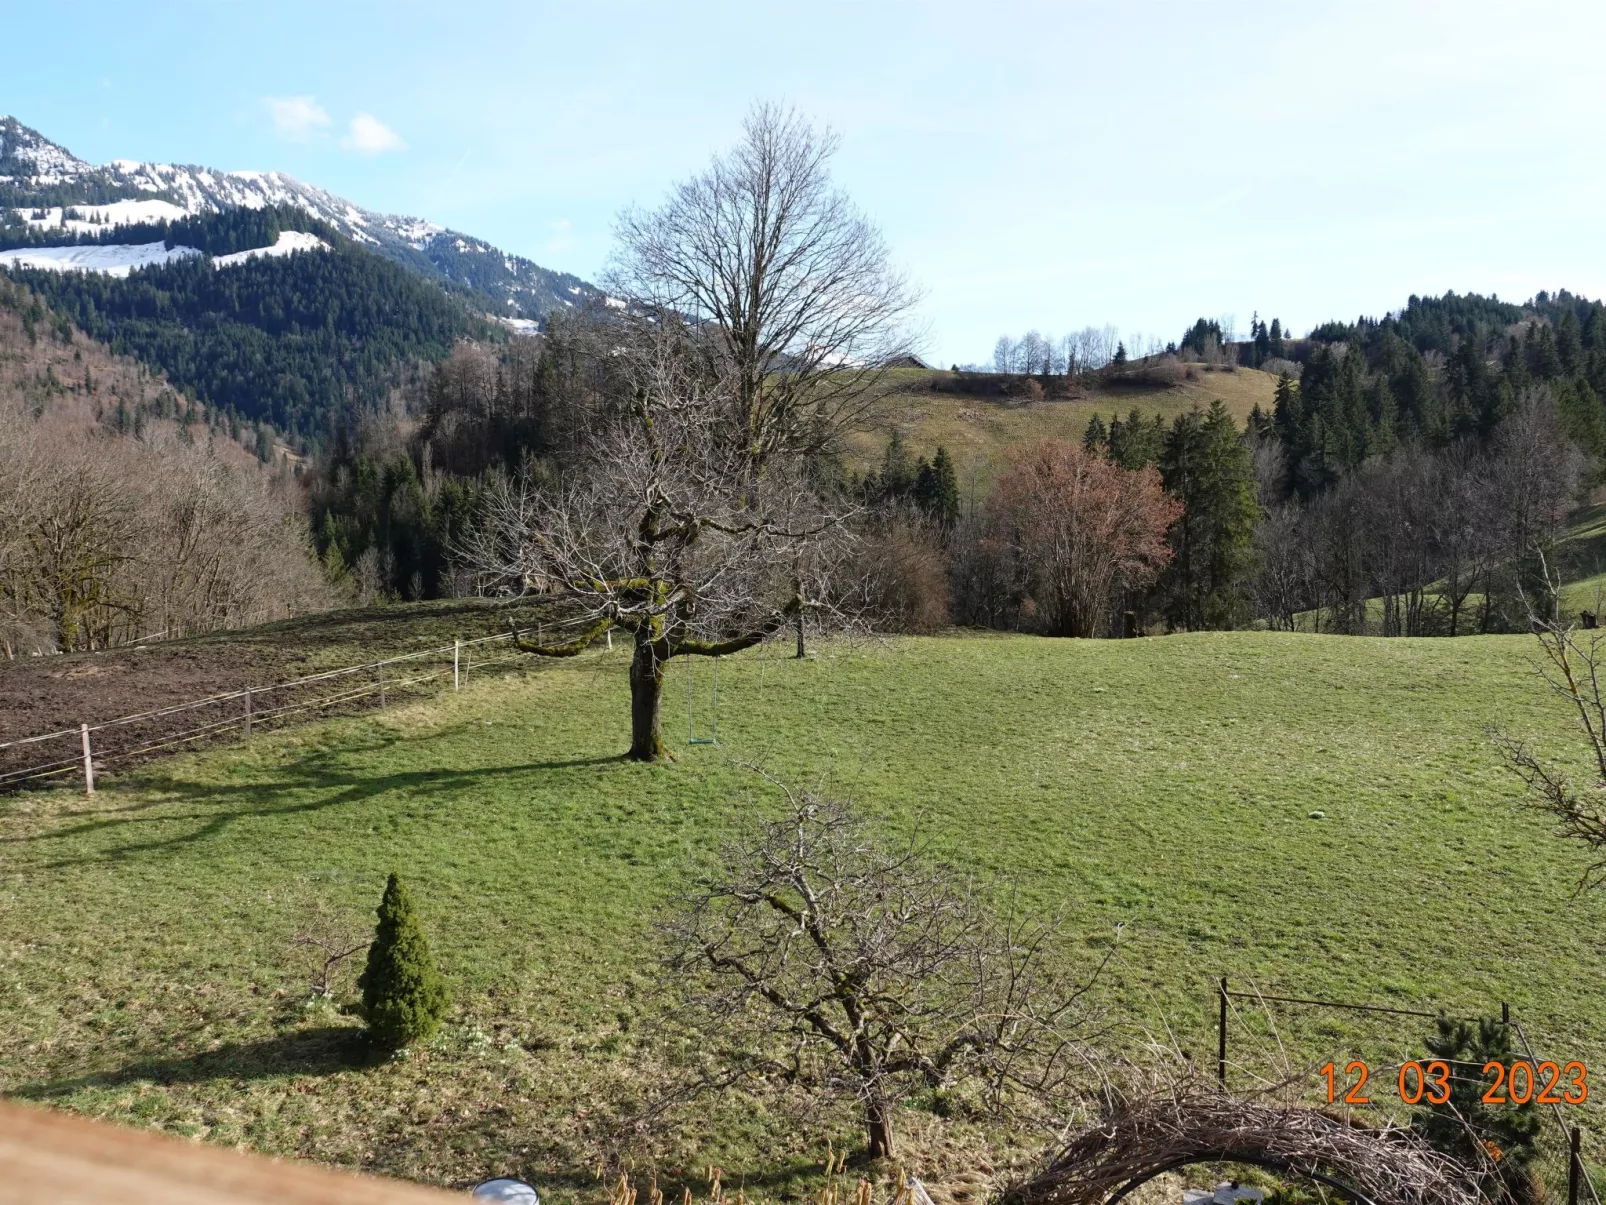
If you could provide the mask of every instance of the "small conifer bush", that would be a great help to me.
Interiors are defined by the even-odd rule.
[[[379,1047],[394,1050],[430,1037],[440,1025],[448,1003],[447,987],[434,964],[411,898],[396,873],[391,873],[379,910],[375,939],[369,948],[366,968],[358,983],[370,1038]]]

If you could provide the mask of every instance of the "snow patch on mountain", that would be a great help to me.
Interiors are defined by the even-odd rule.
[[[303,251],[328,250],[329,246],[325,241],[312,234],[298,231],[280,231],[273,246],[213,257],[213,267],[225,267],[243,263],[254,257],[280,257]]]
[[[62,247],[39,247],[0,251],[0,267],[19,267],[58,271],[87,271],[125,278],[135,269],[193,257],[201,253],[193,248],[178,246],[169,249],[162,241],[152,243],[132,245],[85,245]]]
[[[57,230],[74,234],[95,234],[108,228],[137,223],[172,221],[189,216],[188,211],[165,200],[125,200],[99,205],[81,205],[35,209],[20,209],[16,211],[31,228],[43,231]]]
[[[162,164],[117,158],[102,166],[88,164],[13,118],[0,116],[0,189],[7,193],[11,216],[31,223],[31,191],[70,185],[88,202],[128,196],[109,205],[68,205],[69,209],[99,209],[132,214],[137,206],[166,205],[165,217],[187,216],[236,207],[293,206],[328,224],[333,230],[455,291],[466,290],[499,309],[511,305],[516,317],[539,322],[561,302],[600,299],[600,292],[580,278],[550,270],[475,238],[420,218],[374,212],[281,172],[251,170],[223,171],[196,165]],[[65,198],[54,192],[39,198],[57,208]]]
[[[169,248],[162,241],[145,244],[90,244],[61,247],[36,247],[0,251],[0,268],[9,266],[55,271],[84,271],[124,278],[137,269],[190,258],[203,254],[195,248],[180,246]],[[213,257],[211,262],[216,269],[239,265],[254,257],[280,257],[304,251],[329,250],[328,244],[314,235],[296,231],[281,231],[273,246]]]

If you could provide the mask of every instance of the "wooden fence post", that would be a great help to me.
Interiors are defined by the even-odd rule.
[[[244,694],[244,708],[243,729],[245,738],[249,740],[252,733],[253,712],[252,707],[252,693],[251,688],[247,687]]]
[[[384,661],[377,663],[379,683],[379,704],[382,710],[386,705],[386,688],[384,668]]]
[[[1226,1080],[1228,1001],[1227,977],[1222,977],[1219,982],[1218,1060],[1217,1071],[1219,1084],[1224,1087]]]
[[[1571,1128],[1569,1151],[1568,1205],[1578,1205],[1581,1173],[1581,1133],[1579,1127],[1575,1125]]]
[[[90,735],[87,723],[82,723],[81,728],[83,767],[86,795],[94,796],[94,782]]]
[[[461,647],[461,639],[458,638],[454,640],[454,691],[459,690],[461,683],[460,663]]]

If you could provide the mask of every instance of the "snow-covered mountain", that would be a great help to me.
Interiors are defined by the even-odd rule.
[[[44,231],[59,229],[66,233],[97,233],[116,225],[173,219],[232,207],[297,206],[355,241],[456,291],[472,294],[484,310],[524,328],[558,307],[572,307],[601,296],[597,289],[575,276],[550,270],[477,239],[423,219],[375,212],[277,171],[221,171],[205,167],[116,160],[100,166],[87,163],[13,118],[0,116],[0,217]]]

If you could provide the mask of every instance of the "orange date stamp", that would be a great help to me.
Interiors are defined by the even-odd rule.
[[[1581,1105],[1588,1099],[1587,1068],[1583,1062],[1574,1060],[1560,1065],[1549,1060],[1535,1064],[1523,1059],[1508,1064],[1493,1060],[1484,1065],[1480,1079],[1483,1086],[1481,1101],[1485,1104]],[[1451,1085],[1456,1076],[1451,1063],[1444,1060],[1419,1061],[1410,1059],[1399,1066],[1395,1084],[1397,1097],[1407,1105],[1448,1103],[1451,1096]],[[1326,1080],[1327,1102],[1360,1105],[1373,1103],[1367,1094],[1371,1071],[1363,1060],[1351,1060],[1341,1074],[1331,1061],[1317,1073]]]

